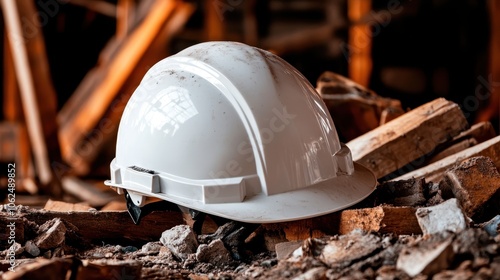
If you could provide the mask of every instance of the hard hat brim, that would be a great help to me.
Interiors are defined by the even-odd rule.
[[[263,193],[247,198],[242,202],[230,203],[224,203],[204,204],[197,201],[176,197],[167,197],[159,193],[149,193],[145,195],[166,200],[188,208],[237,221],[251,223],[270,223],[283,222],[310,218],[327,214],[338,211],[353,205],[361,201],[372,193],[375,189],[377,182],[373,173],[368,169],[360,164],[354,163],[355,172],[351,175],[342,175],[306,188],[268,196]]]

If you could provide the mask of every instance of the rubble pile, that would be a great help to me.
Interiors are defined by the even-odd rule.
[[[413,110],[362,135],[347,143],[353,152],[353,159],[373,170],[380,183],[369,197],[345,210],[314,218],[288,222],[250,226],[236,222],[203,224],[201,232],[196,231],[190,216],[171,208],[155,210],[142,218],[140,225],[134,225],[125,210],[106,211],[89,208],[83,209],[60,202],[57,209],[37,209],[21,206],[3,205],[0,214],[0,225],[9,230],[0,237],[1,279],[163,279],[167,278],[188,279],[500,279],[500,156],[500,136],[495,136],[489,123],[482,123],[469,128],[457,105],[443,99],[438,99]]]

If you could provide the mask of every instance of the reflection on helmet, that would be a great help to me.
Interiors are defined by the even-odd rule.
[[[207,42],[190,47],[157,63],[147,73],[127,104],[120,123],[115,158],[111,164],[111,179],[107,184],[141,196],[155,196],[194,209],[236,220],[251,222],[272,222],[299,219],[326,214],[354,204],[372,192],[376,182],[372,173],[360,165],[353,163],[349,149],[340,143],[332,120],[323,102],[312,86],[297,70],[280,58],[266,51],[235,42]]]

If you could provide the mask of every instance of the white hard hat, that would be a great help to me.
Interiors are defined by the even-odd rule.
[[[258,223],[289,221],[327,214],[355,204],[370,194],[375,188],[376,180],[371,171],[353,162],[348,147],[340,143],[332,120],[325,105],[313,87],[294,67],[272,53],[236,42],[207,42],[190,47],[157,63],[147,73],[126,106],[119,127],[115,159],[111,163],[111,179],[107,185],[127,190],[136,205],[142,206],[145,196],[157,197],[188,208],[238,221]]]

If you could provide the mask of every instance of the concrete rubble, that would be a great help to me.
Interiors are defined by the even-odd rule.
[[[160,238],[160,242],[165,246],[178,258],[182,260],[187,259],[188,255],[196,252],[198,246],[198,242],[195,235],[193,231],[189,226],[185,225],[179,225],[165,231]]]

